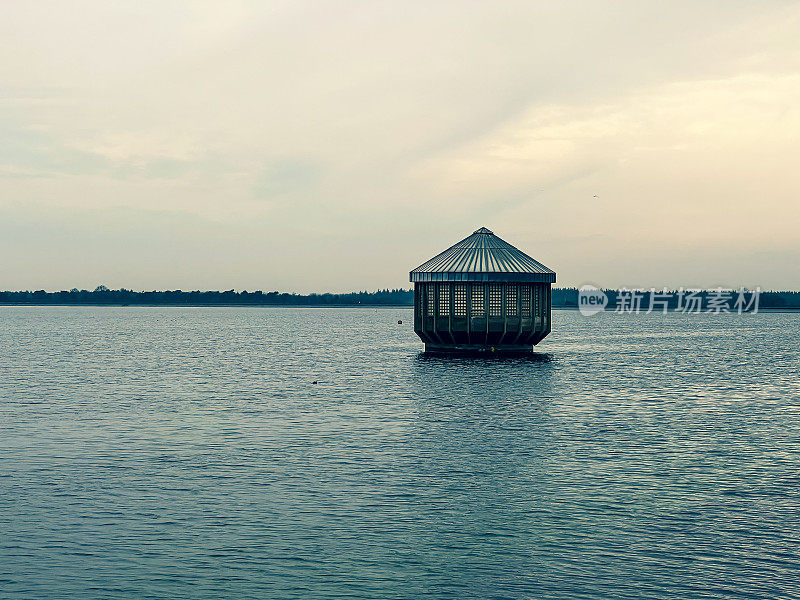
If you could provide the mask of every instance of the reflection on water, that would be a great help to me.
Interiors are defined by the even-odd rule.
[[[476,362],[499,362],[517,364],[536,362],[550,362],[553,358],[551,354],[538,352],[533,352],[526,354],[513,354],[509,355],[497,354],[488,354],[484,353],[463,355],[459,354],[432,353],[422,351],[416,357],[421,361],[431,361],[462,366],[472,364]]]
[[[530,357],[455,357],[426,355],[410,327],[410,310],[334,309],[7,307],[0,310],[0,523],[0,596],[14,598],[251,598],[652,598],[799,597],[796,521],[800,496],[797,475],[800,447],[800,315],[595,315],[555,311],[553,332]]]

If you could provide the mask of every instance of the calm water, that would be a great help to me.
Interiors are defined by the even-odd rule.
[[[13,599],[408,598],[476,599],[501,598],[800,598],[800,314],[623,316],[554,312],[554,331],[531,360],[425,358],[404,309],[345,309],[0,307],[0,597]]]

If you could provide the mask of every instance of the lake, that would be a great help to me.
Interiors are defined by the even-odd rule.
[[[754,315],[606,314],[585,317],[574,311],[553,311],[553,331],[529,358],[449,358],[425,356],[413,331],[411,309],[187,308],[153,307],[5,307],[0,315],[0,598],[41,600],[266,598],[433,599],[799,598],[800,587],[800,313],[762,313]]]

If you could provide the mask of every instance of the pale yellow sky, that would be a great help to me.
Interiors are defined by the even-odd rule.
[[[483,224],[557,271],[559,285],[739,287],[800,289],[800,2],[725,2],[163,2],[8,2],[0,27],[0,289],[124,287],[136,289],[257,289],[307,292],[407,286],[407,271]]]

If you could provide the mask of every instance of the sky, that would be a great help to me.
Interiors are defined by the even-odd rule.
[[[727,1],[503,2],[369,2],[32,1],[4,2],[0,24],[0,290],[123,287],[131,289],[225,289],[306,292],[408,287],[408,271],[483,225],[554,270],[563,286],[800,288],[800,3]]]

